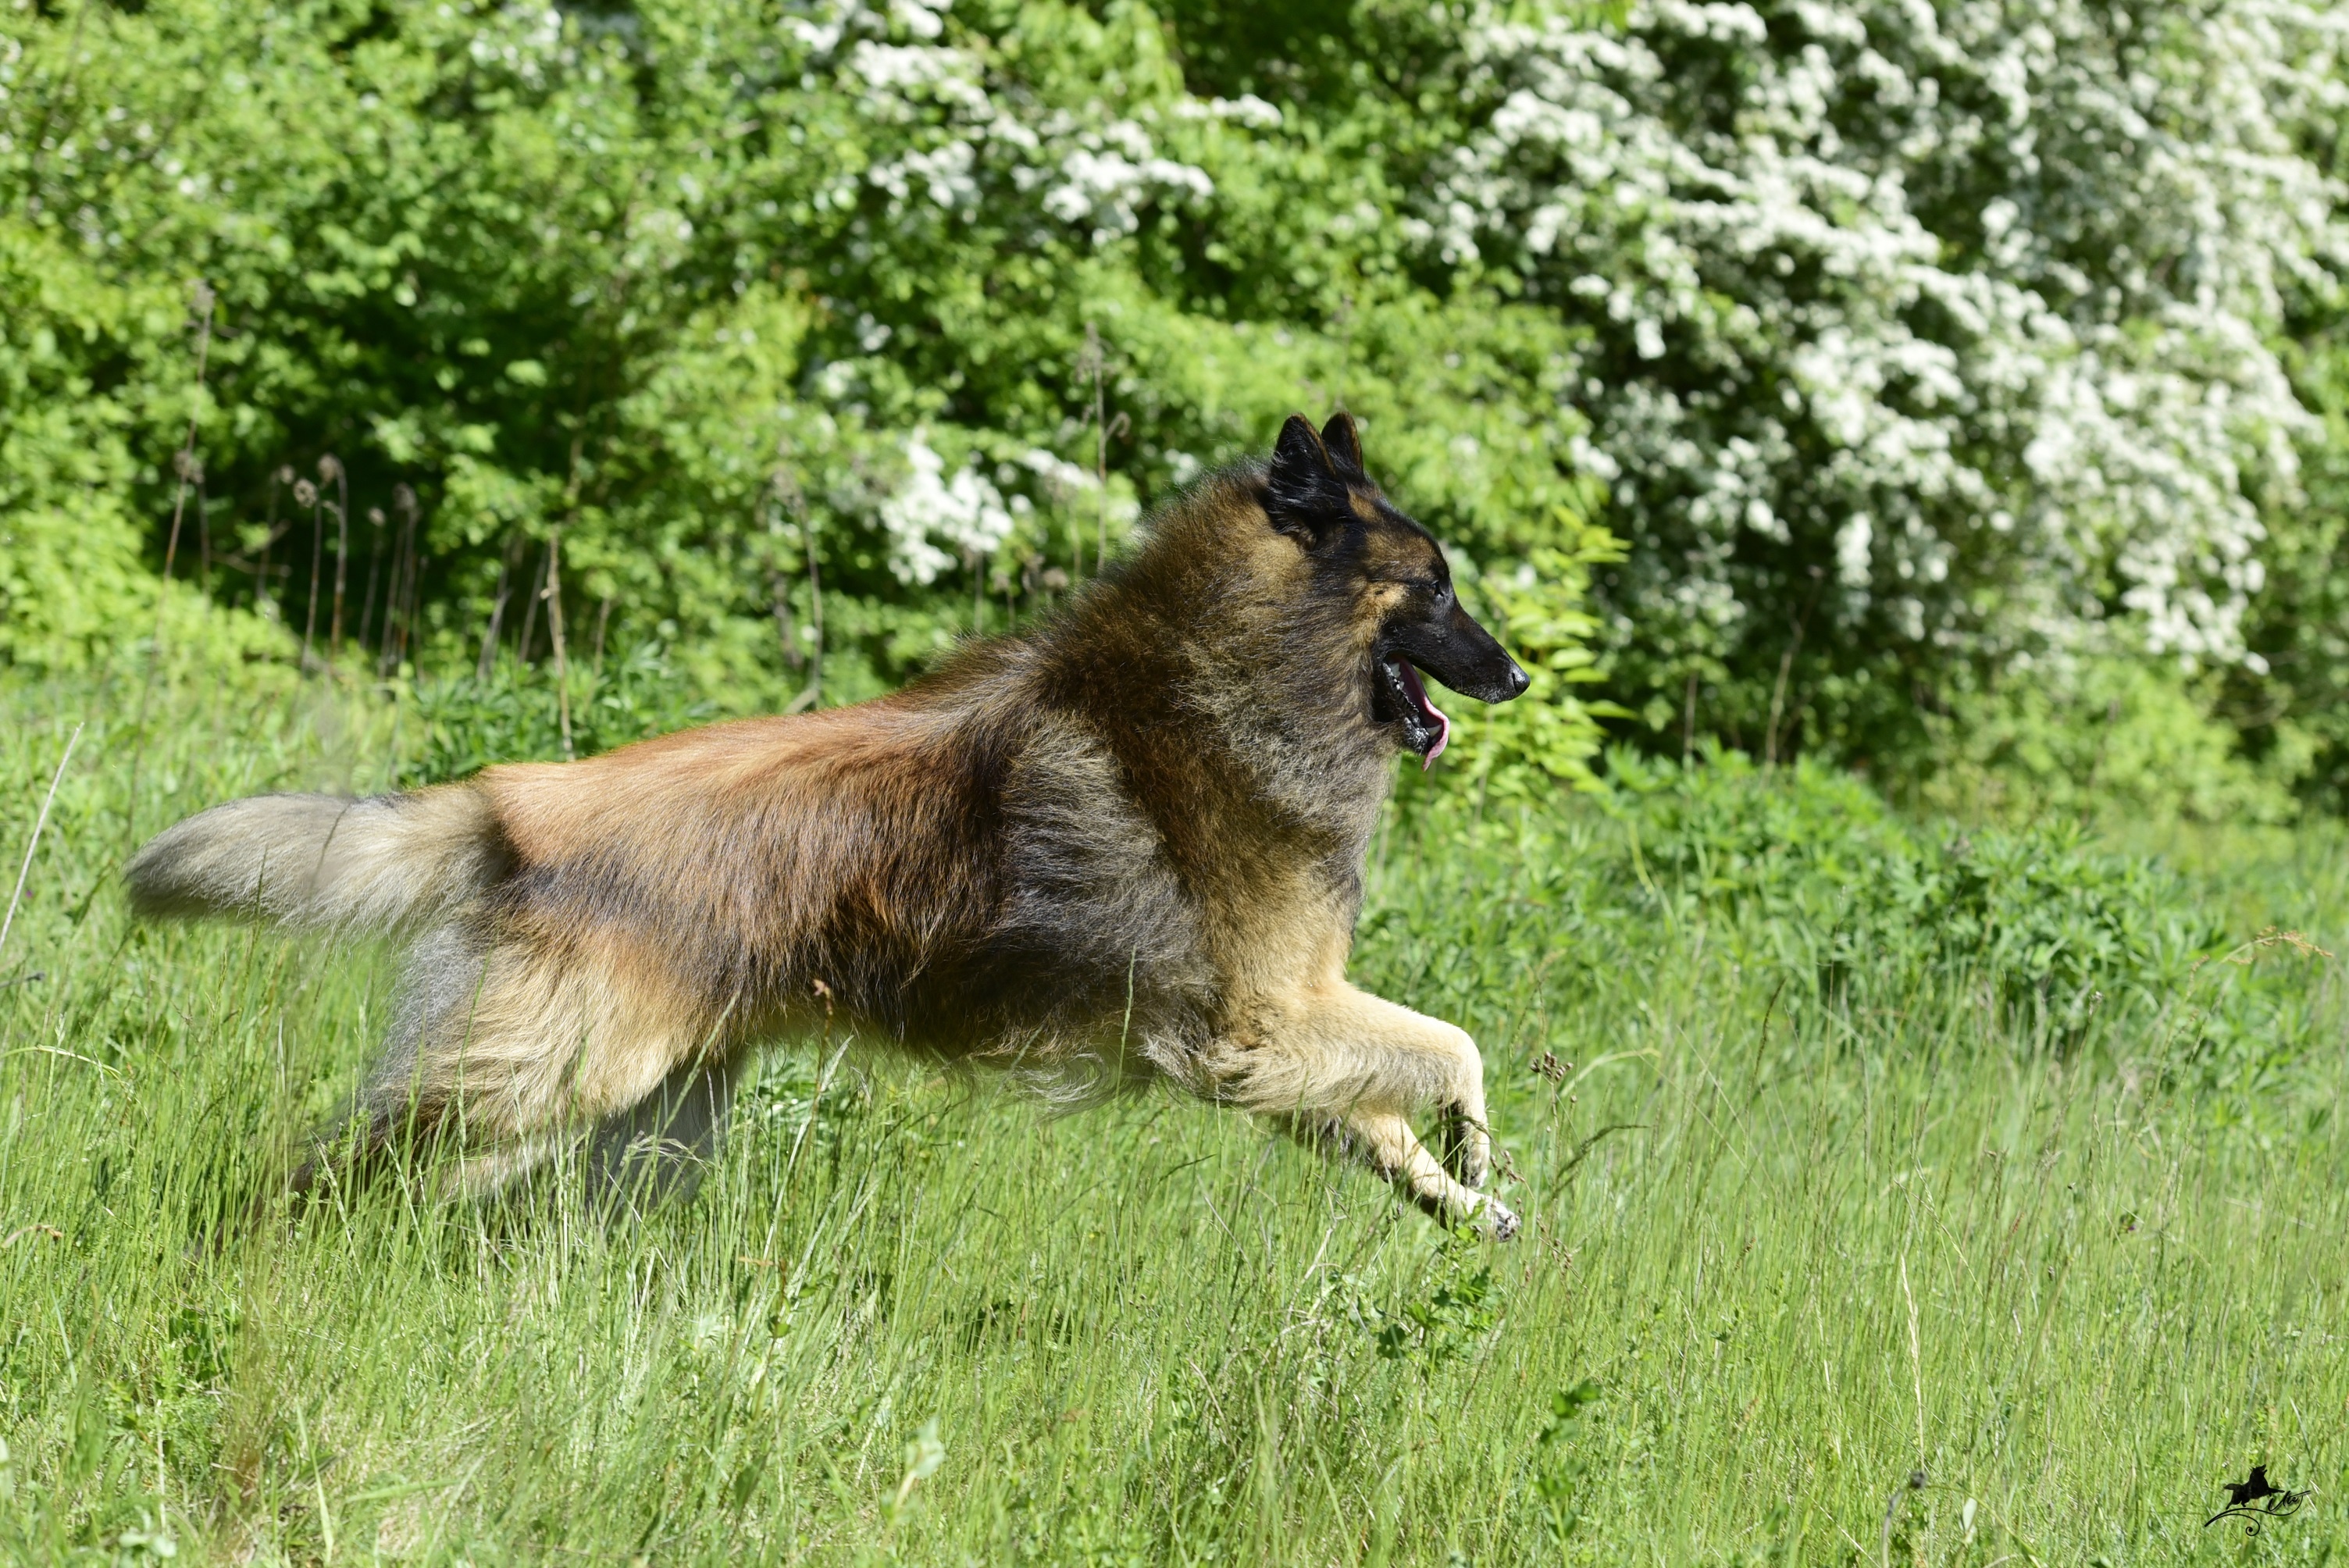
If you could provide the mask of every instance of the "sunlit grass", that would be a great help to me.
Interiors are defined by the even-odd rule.
[[[2308,1561],[2337,1546],[2349,1477],[2349,1192],[2342,1014],[2331,963],[2275,945],[2195,971],[2161,1017],[2055,1052],[1980,984],[1949,980],[1845,1002],[1781,959],[1789,934],[1658,889],[1651,908],[1590,892],[1625,835],[1590,810],[1519,836],[1459,820],[1385,840],[1358,977],[1478,1034],[1526,1235],[1509,1249],[1443,1236],[1363,1176],[1330,1169],[1236,1117],[1153,1096],[1059,1119],[986,1085],[874,1062],[824,1087],[812,1052],[777,1051],[697,1201],[616,1224],[585,1212],[561,1174],[497,1208],[423,1208],[389,1182],[251,1231],[233,1222],[349,1090],[385,1005],[381,960],[225,929],[131,927],[113,872],[138,834],[226,794],[382,778],[398,738],[350,705],[252,706],[181,692],[145,743],[135,812],[119,697],[81,686],[12,692],[0,753],[0,856],[9,882],[71,723],[86,719],[0,972],[0,1552],[27,1561],[195,1560],[1431,1563]],[[2199,872],[2230,927],[2324,930],[2343,892],[2339,857],[2278,855]],[[2308,1047],[2256,1072],[2209,1073],[2199,1010],[2256,972]],[[2315,1499],[2256,1538],[2204,1523],[2224,1480],[2255,1461]]]

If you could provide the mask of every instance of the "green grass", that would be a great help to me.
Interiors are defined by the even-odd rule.
[[[1237,1117],[1153,1096],[1060,1119],[988,1086],[875,1062],[824,1086],[812,1050],[775,1051],[715,1174],[691,1205],[605,1224],[558,1177],[495,1209],[416,1207],[389,1183],[220,1249],[206,1244],[351,1088],[386,1001],[381,959],[220,928],[140,929],[125,918],[115,869],[138,835],[201,803],[261,788],[367,784],[392,770],[401,737],[357,707],[180,692],[141,746],[133,689],[16,686],[0,712],[0,892],[5,892],[71,723],[87,719],[0,969],[0,1554],[26,1562],[198,1561],[1442,1563],[2312,1562],[2344,1554],[2349,1481],[2349,1140],[2339,1109],[2349,1066],[2337,965],[2279,944],[2196,963],[2274,923],[2336,945],[2345,861],[2332,832],[2172,845],[2178,877],[2124,864],[2091,1000],[2068,1013],[2001,965],[1951,962],[1941,906],[1882,900],[1837,857],[1897,832],[1830,781],[1733,779],[1696,811],[1502,821],[1440,809],[1383,840],[1356,975],[1477,1034],[1526,1233],[1512,1248],[1444,1237],[1363,1176],[1327,1167]],[[2257,1537],[2204,1524],[2221,1481],[2257,1460],[2314,1501]],[[2095,862],[2038,858],[2054,944]],[[2169,919],[2218,946],[2126,936]]]

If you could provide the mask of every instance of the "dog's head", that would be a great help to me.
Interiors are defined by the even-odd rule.
[[[1431,765],[1448,741],[1449,719],[1428,699],[1420,671],[1464,696],[1493,704],[1512,699],[1526,691],[1529,678],[1506,651],[1457,601],[1444,553],[1426,530],[1392,506],[1365,473],[1359,434],[1350,416],[1340,410],[1318,434],[1301,415],[1288,418],[1264,474],[1260,499],[1271,524],[1302,547],[1319,589],[1347,602],[1365,659],[1371,720]]]

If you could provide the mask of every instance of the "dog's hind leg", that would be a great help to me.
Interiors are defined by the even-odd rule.
[[[688,1084],[724,1063],[730,1008],[708,1014],[640,966],[580,941],[555,947],[510,934],[479,937],[452,928],[422,942],[392,1042],[362,1097],[363,1131],[345,1160],[326,1147],[295,1180],[296,1190],[308,1186],[328,1163],[354,1170],[379,1164],[396,1149],[439,1146],[459,1156],[450,1176],[460,1191],[487,1196],[616,1119],[630,1123],[647,1100],[659,1103],[611,1150],[591,1149],[590,1170],[605,1180],[623,1171],[630,1140],[659,1128],[652,1149],[704,1149],[714,1137],[727,1081],[721,1074],[696,1095]]]
[[[610,1118],[594,1134],[587,1162],[591,1190],[598,1198],[649,1204],[692,1198],[713,1161],[735,1087],[731,1068],[689,1061],[672,1071],[658,1088],[633,1109]]]

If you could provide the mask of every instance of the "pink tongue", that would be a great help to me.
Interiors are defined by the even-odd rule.
[[[1436,740],[1423,756],[1423,771],[1427,770],[1448,746],[1449,720],[1429,699],[1415,669],[1407,658],[1399,658],[1395,661],[1400,671],[1406,694],[1419,710],[1423,719],[1433,724],[1437,731]]]

